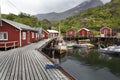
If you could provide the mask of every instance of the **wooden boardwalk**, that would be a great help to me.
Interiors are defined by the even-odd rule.
[[[49,69],[45,70],[45,64],[49,63],[50,64],[54,64],[44,56],[38,51],[35,49],[40,47],[46,42],[48,41],[46,40],[43,41],[41,41],[37,43],[33,43],[29,45],[19,48],[13,49],[8,51],[4,51],[0,52],[0,80],[73,80],[71,79],[60,71],[59,69]]]

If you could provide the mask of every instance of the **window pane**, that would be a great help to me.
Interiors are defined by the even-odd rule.
[[[0,39],[2,39],[2,33],[0,33]]]
[[[3,35],[4,39],[7,39],[7,33],[4,33],[4,37]]]
[[[23,37],[22,35],[24,41],[25,39],[26,41],[26,32],[23,32]]]

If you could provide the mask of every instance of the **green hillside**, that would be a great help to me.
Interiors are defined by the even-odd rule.
[[[59,29],[58,26],[60,26],[61,32],[61,33],[65,33],[68,29],[72,28],[76,30],[76,31],[80,29],[81,28],[85,27],[92,30],[95,34],[99,34],[99,30],[102,25],[106,25],[109,26],[109,27],[117,30],[120,31],[120,1],[118,0],[110,0],[112,1],[104,5],[93,8],[91,8],[82,12],[77,15],[67,18],[64,20],[51,22],[46,19],[42,20],[43,21],[40,21],[36,18],[35,17],[25,13],[20,13],[19,15],[11,14],[11,13],[7,15],[6,14],[2,14],[2,18],[8,19],[14,21],[28,25],[34,27],[41,27],[41,26],[45,29],[52,29],[50,28],[58,30]]]
[[[116,28],[116,29],[120,27],[120,1],[118,0],[112,0],[111,2],[104,5],[93,8],[87,9],[89,10],[84,11],[81,13],[77,15],[67,18],[64,20],[62,20],[58,22],[53,22],[53,25],[55,29],[58,29],[58,25],[60,22],[60,25],[62,33],[65,33],[67,29],[72,28],[76,29],[74,30],[79,30],[80,28],[85,27],[92,30],[96,32],[99,31],[99,30],[102,25],[106,25],[112,28]]]

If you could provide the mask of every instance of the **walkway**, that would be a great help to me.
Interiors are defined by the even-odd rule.
[[[46,66],[44,65],[48,63],[51,64],[53,63],[49,61],[51,60],[49,60],[44,56],[37,51],[37,50],[35,49],[40,47],[48,41],[49,40],[43,40],[45,41],[36,42],[38,43],[33,43],[29,45],[23,47],[10,50],[6,51],[0,52],[0,80],[72,80],[70,79],[66,76],[58,69],[49,69],[45,70],[44,66]]]

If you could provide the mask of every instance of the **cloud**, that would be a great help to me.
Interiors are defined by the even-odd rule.
[[[4,13],[8,14],[9,13],[19,14],[21,12],[27,13],[32,15],[42,13],[58,12],[62,12],[64,11],[72,8],[84,1],[86,0],[1,0],[1,12]],[[102,0],[105,2],[106,2],[110,0]]]

